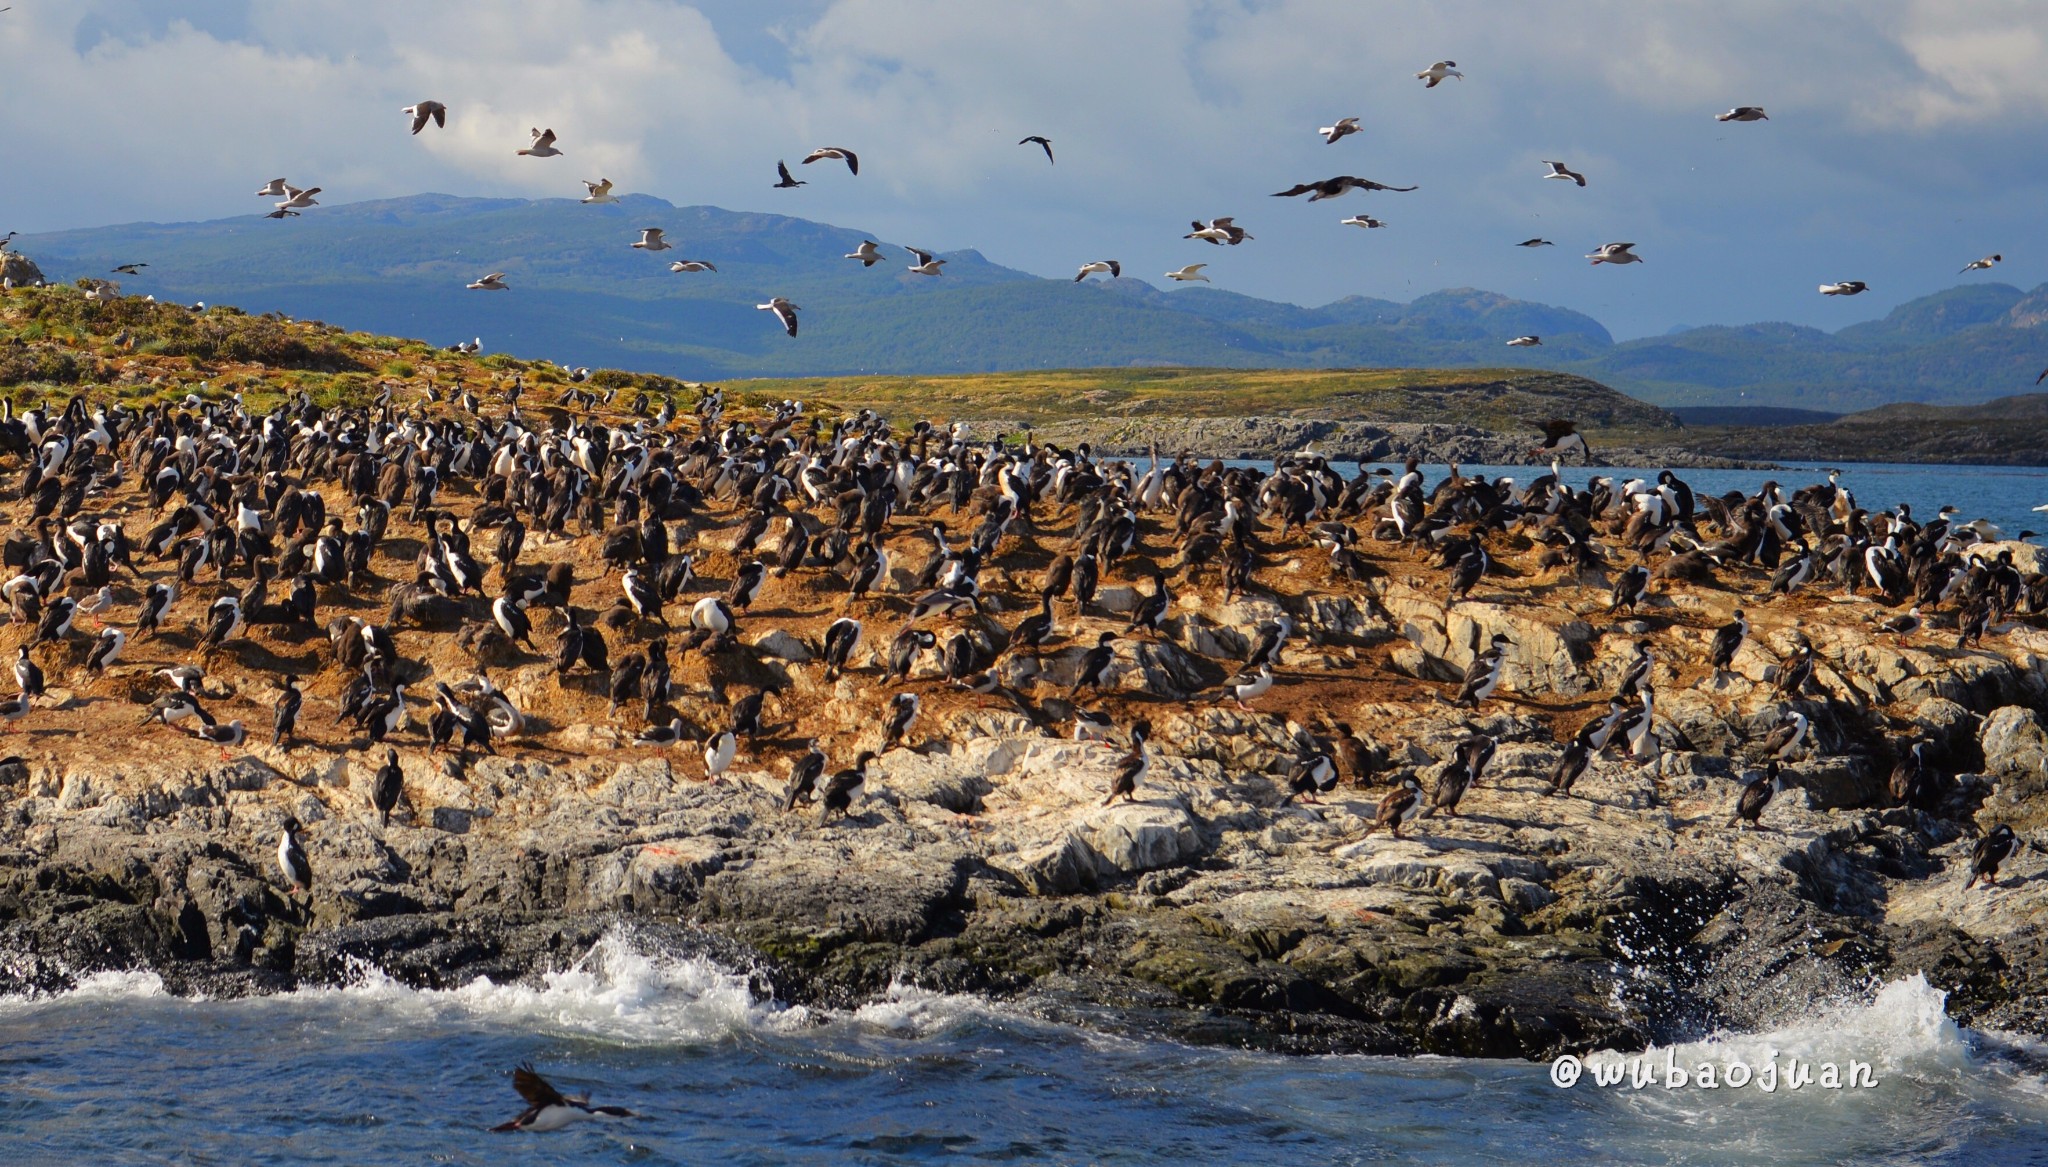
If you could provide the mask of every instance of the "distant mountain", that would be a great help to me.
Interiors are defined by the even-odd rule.
[[[1509,355],[1517,365],[1581,374],[1660,405],[1765,406],[1840,412],[1904,400],[1949,404],[1977,402],[2027,387],[2048,357],[2048,284],[2030,293],[2000,283],[1961,286],[1899,306],[1883,319],[1829,332],[1783,324],[1693,328],[1618,344],[1600,323],[1580,313],[1468,288],[1432,293],[1407,304],[1355,296],[1310,309],[1201,286],[1164,291],[1139,280],[1047,280],[991,263],[974,251],[948,253],[942,278],[909,274],[905,249],[884,243],[885,262],[870,270],[841,257],[871,235],[796,218],[675,205],[640,195],[613,205],[422,196],[321,208],[281,223],[256,216],[189,224],[137,224],[18,238],[52,280],[107,276],[114,265],[145,260],[151,266],[123,286],[165,298],[218,301],[446,343],[478,335],[489,347],[545,355],[569,364],[643,369],[696,379],[837,374],[925,374],[1119,366],[1288,367],[1496,367]],[[754,304],[782,294],[803,308],[801,336],[791,341]],[[640,226],[663,226],[676,249],[652,254],[629,248]],[[462,286],[488,271],[505,271],[511,292],[471,292]],[[717,273],[670,274],[674,258],[710,260]],[[1506,350],[1506,338],[1539,334],[1542,347]]]

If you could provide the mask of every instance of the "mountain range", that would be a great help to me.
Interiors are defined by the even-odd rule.
[[[1589,315],[1475,289],[1448,289],[1405,303],[1354,296],[1312,309],[1197,285],[1164,291],[1138,279],[1049,280],[992,263],[973,250],[947,253],[941,278],[908,273],[908,250],[885,242],[883,262],[870,270],[842,257],[871,235],[798,218],[673,204],[642,195],[606,205],[428,195],[317,208],[283,222],[254,215],[199,223],[123,225],[20,237],[14,245],[54,280],[107,276],[117,264],[148,263],[124,290],[184,301],[205,300],[448,343],[480,336],[486,346],[575,365],[640,369],[700,380],[752,377],[975,372],[1122,366],[1289,368],[1524,366],[1582,375],[1658,405],[1784,408],[1836,413],[1903,401],[1971,405],[2027,388],[2048,358],[2048,284],[2028,292],[1999,282],[1962,285],[1900,305],[1882,318],[1832,332],[1780,323],[1703,327],[1619,343]],[[801,335],[791,340],[756,305],[778,294],[801,306]],[[651,254],[627,246],[644,226],[663,226],[675,249]],[[463,285],[490,271],[504,271],[510,292],[466,291]],[[673,258],[709,260],[716,273],[671,274]],[[1542,347],[1506,349],[1508,337],[1541,335]]]

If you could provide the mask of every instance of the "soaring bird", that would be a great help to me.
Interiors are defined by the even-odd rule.
[[[1199,239],[1217,245],[1235,245],[1253,238],[1243,229],[1235,225],[1232,216],[1214,218],[1206,223],[1197,219],[1192,222],[1193,230],[1182,237],[1186,239]]]
[[[808,183],[804,180],[798,180],[793,178],[784,161],[778,160],[777,166],[779,181],[773,187],[779,189],[791,189]]]
[[[909,266],[908,270],[916,274],[931,276],[938,276],[942,274],[940,268],[948,261],[936,258],[933,254],[922,249],[906,246],[905,249],[917,257],[918,263]]]
[[[1517,246],[1528,248],[1547,246],[1553,246],[1552,241],[1538,237],[1534,237],[1517,244]]]
[[[1341,175],[1316,182],[1298,184],[1287,190],[1274,193],[1273,197],[1294,197],[1305,193],[1310,194],[1309,202],[1338,197],[1351,190],[1409,192],[1420,188],[1415,186],[1403,187],[1387,185],[1354,176]]]
[[[1564,163],[1546,160],[1544,164],[1550,168],[1550,172],[1543,177],[1547,178],[1573,181],[1581,188],[1586,187],[1586,180],[1584,176],[1569,169]]]
[[[706,271],[716,272],[717,268],[710,261],[685,259],[672,262],[669,269],[673,272],[680,273],[694,273]]]
[[[1744,122],[1751,122],[1768,119],[1763,107],[1747,106],[1738,106],[1724,113],[1716,115],[1716,120],[1723,122],[1733,121]]]
[[[1102,260],[1081,265],[1073,282],[1080,282],[1092,274],[1107,274],[1112,278],[1120,278],[1121,268],[1120,262],[1116,260]]]
[[[1050,140],[1044,136],[1036,135],[1031,135],[1019,140],[1018,145],[1036,144],[1042,148],[1050,164],[1054,162],[1053,153]]]
[[[411,117],[411,134],[418,135],[431,120],[437,128],[445,128],[447,109],[443,103],[431,100],[423,100],[412,106],[404,107],[401,111]]]
[[[275,204],[280,209],[298,209],[319,205],[313,196],[321,192],[323,188],[316,187],[303,189],[294,187],[287,184],[284,189],[285,201]]]
[[[1448,77],[1455,77],[1462,80],[1462,73],[1457,70],[1455,61],[1437,61],[1426,69],[1415,74],[1415,78],[1426,80],[1425,88],[1432,88]]]
[[[1958,274],[1962,274],[1976,270],[1987,270],[2002,261],[2002,254],[1993,254],[1974,261],[1966,265]]]
[[[527,1103],[527,1108],[511,1120],[490,1128],[494,1132],[526,1131],[540,1133],[556,1131],[578,1121],[595,1118],[634,1118],[632,1111],[616,1106],[591,1106],[587,1095],[565,1096],[527,1065],[520,1065],[513,1073],[513,1087]]]
[[[516,151],[519,156],[547,157],[561,156],[563,152],[555,147],[556,135],[552,129],[531,128],[530,133],[532,139],[530,147]]]
[[[1512,338],[1505,342],[1508,347],[1533,347],[1543,345],[1540,336],[1532,335],[1523,335]]]
[[[1201,270],[1209,265],[1199,263],[1187,265],[1178,270],[1165,273],[1165,278],[1180,282],[1196,281],[1203,282],[1210,282],[1207,277],[1200,274]]]
[[[1546,439],[1532,453],[1548,453],[1555,457],[1567,454],[1576,448],[1583,459],[1590,459],[1590,451],[1585,438],[1576,431],[1576,423],[1570,419],[1553,418],[1540,423]]]
[[[1324,137],[1326,144],[1333,144],[1347,136],[1362,132],[1358,116],[1340,118],[1334,125],[1317,128],[1317,132]]]
[[[1366,214],[1361,213],[1340,220],[1340,225],[1349,225],[1369,229],[1382,228],[1386,226],[1384,222]]]
[[[1819,285],[1820,294],[1831,296],[1852,296],[1860,294],[1868,289],[1868,285],[1863,281],[1851,280]]]
[[[858,260],[866,267],[871,267],[878,263],[882,258],[876,242],[871,240],[865,240],[852,252],[845,254],[841,258]]]
[[[494,272],[485,275],[479,279],[467,285],[468,290],[509,290],[509,285],[504,282],[505,272]]]
[[[1604,244],[1594,252],[1586,256],[1595,266],[1604,263],[1616,265],[1643,262],[1642,258],[1633,252],[1634,243],[1621,242]]]
[[[757,310],[771,311],[780,322],[789,336],[794,337],[798,334],[798,318],[796,314],[800,309],[784,297],[776,296],[767,303],[757,305]]]
[[[288,183],[286,178],[274,178],[268,182],[266,186],[254,193],[259,197],[276,197],[285,195]]]
[[[119,274],[136,275],[140,274],[140,269],[150,267],[147,262],[141,263],[126,263],[111,269],[111,274]]]
[[[641,239],[631,244],[632,248],[653,251],[670,249],[673,245],[664,240],[664,229],[657,227],[641,228]]]
[[[612,193],[613,181],[605,177],[596,182],[582,179],[582,184],[586,187],[588,194],[581,201],[586,204],[599,204],[616,203],[620,200]]]
[[[802,164],[808,164],[824,160],[845,160],[851,174],[858,176],[858,156],[847,148],[827,146],[814,150],[802,160]]]

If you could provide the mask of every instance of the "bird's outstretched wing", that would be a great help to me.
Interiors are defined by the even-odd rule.
[[[563,1095],[528,1064],[522,1064],[513,1071],[513,1084],[515,1089],[531,1106],[540,1107],[566,1104]]]

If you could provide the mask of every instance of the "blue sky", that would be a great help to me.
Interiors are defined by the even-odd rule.
[[[1969,277],[2032,286],[2048,279],[2048,18],[2038,0],[1863,0],[1857,3],[1264,0],[1056,0],[1004,5],[945,0],[459,0],[430,4],[384,0],[18,0],[0,19],[0,112],[9,131],[0,188],[0,232],[250,214],[253,190],[275,175],[325,188],[324,204],[431,191],[496,196],[576,196],[585,177],[682,203],[789,212],[944,251],[974,247],[996,262],[1055,277],[1107,256],[1157,284],[1165,270],[1204,260],[1217,287],[1310,305],[1356,294],[1404,300],[1446,287],[1475,286],[1588,311],[1624,338],[1691,324],[1786,320],[1833,329]],[[829,143],[861,152],[861,177],[817,165],[800,191],[771,191],[774,162]],[[1270,192],[1343,172],[1423,189],[1305,204]],[[1256,239],[1229,250],[1180,239],[1191,219],[1234,214]],[[429,95],[452,107],[449,129],[409,138],[397,108]],[[1580,256],[1611,239],[1637,242],[1644,265],[1593,268]],[[556,128],[565,158],[516,158],[530,124]],[[1412,73],[1446,57],[1467,75],[1426,91]],[[1711,115],[1738,103],[1766,106],[1770,122],[1722,125]],[[1326,146],[1315,127],[1359,115],[1367,132]],[[1540,177],[1552,157],[1588,175],[1587,189]],[[1858,299],[1820,298],[1818,283],[1867,280]],[[2007,261],[1990,275],[1958,276],[1963,263],[1995,251]],[[1059,164],[1013,143],[1029,132],[1053,138]],[[1388,222],[1372,232],[1337,224],[1361,211]],[[1556,240],[1556,248],[1514,248],[1532,234]]]

